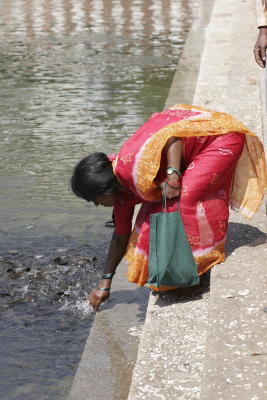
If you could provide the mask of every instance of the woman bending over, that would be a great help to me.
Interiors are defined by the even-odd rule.
[[[103,153],[94,153],[80,161],[74,170],[71,182],[73,192],[80,197],[97,205],[113,207],[115,226],[101,280],[89,296],[90,303],[97,311],[102,302],[109,297],[112,278],[121,259],[125,256],[128,262],[128,280],[141,286],[145,285],[148,279],[149,232],[150,215],[162,211],[162,185],[166,182],[169,212],[177,210],[177,196],[180,196],[180,210],[188,240],[198,267],[199,275],[205,273],[213,266],[225,260],[224,248],[227,234],[229,205],[249,218],[259,209],[267,183],[266,165],[263,147],[258,138],[243,124],[227,114],[187,105],[178,105],[159,113],[154,114],[136,133],[126,140],[117,155],[108,156]],[[133,229],[131,224],[136,204],[141,204]],[[160,290],[175,289],[172,287],[161,287]]]

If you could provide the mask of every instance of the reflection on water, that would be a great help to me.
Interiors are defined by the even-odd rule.
[[[0,325],[4,330],[1,339],[6,352],[0,366],[7,369],[10,376],[21,376],[18,387],[6,379],[3,383],[3,392],[6,399],[32,399],[43,391],[42,399],[65,398],[79,354],[82,350],[88,321],[75,313],[64,321],[67,297],[54,300],[54,293],[65,279],[60,268],[54,271],[53,257],[61,246],[68,248],[72,273],[78,270],[77,281],[85,281],[83,291],[90,290],[102,262],[96,261],[96,270],[83,270],[72,258],[77,251],[89,257],[101,255],[110,233],[103,230],[103,223],[111,215],[109,210],[96,210],[70,194],[68,183],[72,168],[77,161],[94,150],[109,152],[117,151],[121,142],[135,131],[152,112],[161,110],[190,24],[192,11],[198,0],[2,0],[0,19],[0,77],[1,146],[0,150],[1,186],[1,262],[2,283],[9,291],[2,298],[12,297],[0,310],[7,322]],[[57,336],[57,318],[73,335],[73,352],[64,355],[68,358],[68,363],[60,363],[60,374],[54,374],[64,344],[70,337]],[[24,272],[26,268],[42,271],[40,281],[48,292],[44,299],[39,285],[34,297],[31,292],[33,273]],[[40,351],[38,339],[41,329],[53,346]],[[37,316],[25,336],[31,343],[30,349],[24,346],[24,325],[33,320],[33,315]],[[16,280],[10,278],[5,262],[14,262]],[[15,301],[21,292],[26,292],[21,303]],[[73,292],[72,306],[76,295],[82,301],[81,292]],[[50,290],[45,285],[46,279],[51,280]],[[35,371],[34,385],[32,375],[27,370]],[[72,364],[72,373],[65,367]],[[37,362],[45,368],[36,369]],[[74,287],[71,280],[68,291]],[[55,281],[48,278],[55,275]]]

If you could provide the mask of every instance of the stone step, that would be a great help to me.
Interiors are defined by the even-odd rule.
[[[245,400],[265,400],[267,396],[266,364],[267,360],[266,337],[267,310],[266,281],[267,254],[266,241],[266,213],[264,208],[250,221],[245,220],[236,214],[232,214],[228,239],[228,257],[225,263],[218,265],[212,270],[210,292],[181,301],[169,296],[160,299],[150,296],[146,320],[141,337],[137,361],[134,371],[128,400],[228,400],[232,399]],[[262,107],[264,96],[260,92],[261,84],[259,70],[253,58],[252,51],[257,34],[256,25],[255,2],[251,0],[236,2],[229,0],[215,0],[210,22],[205,34],[205,44],[201,60],[197,83],[195,89],[193,104],[228,112],[244,122],[264,140],[262,129]],[[181,74],[178,68],[170,93],[177,96],[180,83],[175,81]],[[169,98],[168,105],[184,100]],[[194,76],[194,70],[189,68],[189,72]]]
[[[267,260],[266,231],[266,216],[263,209],[248,223],[236,215],[232,216],[230,227],[230,237],[228,249],[229,254],[226,262],[213,270],[212,274],[209,305],[209,316],[205,366],[202,381],[201,400],[211,400],[216,392],[216,400],[240,399],[245,400],[262,400],[267,399]]]

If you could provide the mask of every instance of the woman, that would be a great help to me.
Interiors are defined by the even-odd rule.
[[[81,161],[75,168],[72,179],[72,189],[76,195],[97,205],[114,207],[115,227],[102,277],[96,289],[91,292],[89,299],[90,303],[97,311],[102,302],[109,297],[111,282],[117,266],[124,255],[129,263],[128,280],[142,286],[146,283],[148,278],[149,226],[151,214],[161,211],[162,185],[166,181],[169,212],[177,209],[177,196],[180,196],[180,210],[186,232],[200,275],[208,271],[211,267],[225,260],[224,248],[228,226],[229,206],[249,217],[257,211],[262,201],[267,182],[266,166],[263,147],[259,139],[240,122],[229,115],[194,106],[178,105],[154,115],[132,136],[123,145],[117,156],[108,157],[103,153],[93,153]],[[132,219],[135,205],[141,203],[141,207],[132,231]],[[160,290],[175,289],[161,286]]]

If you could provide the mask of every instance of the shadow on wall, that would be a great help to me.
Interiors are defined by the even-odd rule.
[[[229,223],[228,233],[228,237],[226,247],[226,254],[229,255],[236,249],[244,246],[255,247],[266,243],[266,234],[257,228],[253,226],[247,224],[237,223]]]
[[[156,291],[152,291],[152,293],[156,298],[155,304],[161,307],[165,307],[174,303],[182,303],[194,301],[202,299],[204,294],[209,292],[210,288],[210,270],[206,274],[202,275],[200,285],[193,286],[188,288],[178,288],[173,290],[165,291],[160,293]],[[110,300],[104,305],[103,309],[109,309],[113,308],[117,304],[127,304],[136,303],[139,307],[140,313],[137,314],[137,317],[140,322],[144,321],[146,316],[147,306],[148,301],[151,290],[146,287],[141,288],[137,288],[136,290],[124,290],[112,292],[112,296]]]
[[[124,304],[129,305],[133,303],[138,304],[138,313],[136,316],[140,322],[144,322],[146,315],[147,305],[149,297],[150,291],[147,287],[140,287],[135,290],[119,290],[113,291],[110,299],[105,304],[102,309],[111,309],[118,304]],[[125,280],[126,282],[126,277]]]

